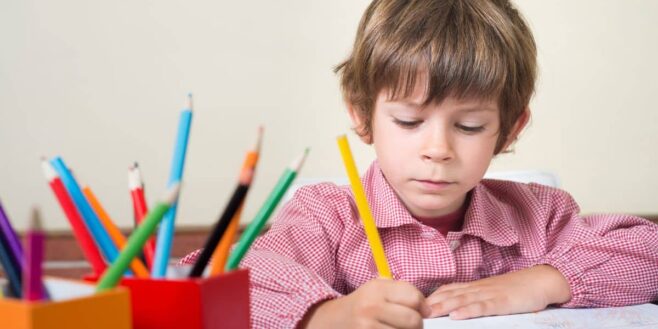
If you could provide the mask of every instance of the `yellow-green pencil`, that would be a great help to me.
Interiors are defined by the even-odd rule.
[[[130,236],[125,246],[116,259],[106,270],[101,277],[95,291],[100,292],[115,287],[118,283],[131,262],[141,251],[144,245],[153,233],[165,214],[177,199],[179,188],[179,184],[174,184],[169,189],[166,197],[152,208],[141,223]]]

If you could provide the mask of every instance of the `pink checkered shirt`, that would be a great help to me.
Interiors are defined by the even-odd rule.
[[[578,206],[569,194],[561,190],[537,184],[526,184],[497,180],[484,180],[474,188],[461,232],[449,232],[446,236],[414,219],[385,180],[378,166],[375,162],[362,179],[394,279],[410,282],[427,296],[442,284],[470,281],[542,264],[548,264],[558,269],[570,283],[573,298],[564,307],[616,306],[648,302],[658,297],[658,225],[638,217],[623,215],[604,215],[580,216]],[[326,183],[301,188],[276,216],[270,230],[256,241],[240,265],[250,269],[252,322],[255,328],[294,328],[310,306],[320,301],[348,294],[378,275],[350,188]],[[183,258],[182,263],[194,263],[199,250]]]

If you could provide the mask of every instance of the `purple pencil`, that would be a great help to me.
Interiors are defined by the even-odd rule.
[[[7,244],[8,251],[15,262],[15,264],[19,269],[23,268],[21,262],[23,258],[23,254],[20,242],[17,235],[10,222],[2,206],[2,204],[0,201],[0,234],[4,234],[3,235]]]
[[[32,211],[31,224],[29,229],[26,234],[25,267],[23,273],[23,298],[28,301],[37,301],[45,299],[44,285],[42,280],[43,272],[42,267],[44,255],[44,242],[45,236],[41,228],[41,222],[38,209],[34,208]]]

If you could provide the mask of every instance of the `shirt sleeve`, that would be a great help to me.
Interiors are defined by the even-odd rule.
[[[331,200],[327,200],[311,186],[300,189],[289,203],[284,206],[274,220],[270,230],[256,241],[241,263],[241,267],[250,269],[250,288],[252,323],[253,327],[274,328],[294,328],[311,306],[323,300],[335,298],[342,295],[332,288],[336,280],[335,255],[340,236],[342,223],[337,213],[331,206]]]
[[[549,213],[546,227],[548,252],[540,263],[551,265],[561,272],[570,284],[572,299],[560,306],[565,307],[604,307],[629,305],[650,302],[658,297],[658,225],[638,217],[626,215],[605,215],[579,216],[579,207],[567,192],[552,189],[547,198]]]

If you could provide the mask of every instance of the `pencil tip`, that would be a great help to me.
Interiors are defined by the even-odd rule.
[[[257,138],[255,146],[253,150],[258,153],[259,153],[262,147],[262,143],[264,131],[264,129],[263,125],[260,125],[258,129],[257,136]]]
[[[38,207],[34,206],[31,211],[30,226],[31,230],[41,230],[42,228],[42,224],[40,216],[40,212]]]
[[[304,151],[302,155],[301,155],[296,159],[293,162],[290,167],[293,171],[297,172],[300,170],[304,163],[309,153],[310,149],[308,146]]]
[[[193,96],[191,92],[189,92],[187,96],[187,109],[191,111],[193,108]]]
[[[163,198],[163,202],[164,202],[170,205],[176,202],[177,199],[180,191],[180,183],[176,182],[178,183],[175,183],[169,187],[166,193],[165,198]]]
[[[41,163],[42,171],[44,175],[49,182],[53,179],[57,177],[57,174],[54,169],[50,163],[47,159],[42,159]]]

